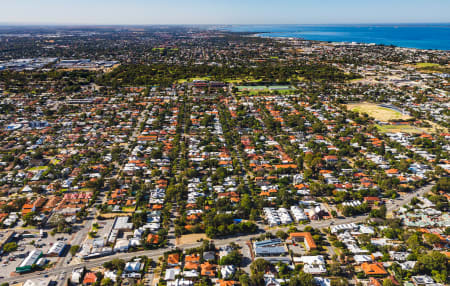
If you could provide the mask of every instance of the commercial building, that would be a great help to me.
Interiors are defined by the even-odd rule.
[[[16,269],[17,274],[18,273],[21,273],[29,271],[31,271],[33,265],[37,264],[38,260],[43,256],[43,252],[40,250],[36,250],[36,249],[30,252],[30,253]]]

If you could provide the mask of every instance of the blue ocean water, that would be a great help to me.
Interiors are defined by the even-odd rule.
[[[235,32],[251,32],[266,37],[286,37],[301,38],[309,40],[314,40],[336,42],[347,42],[370,43],[389,45],[393,45],[401,47],[424,49],[450,50],[450,24],[403,24],[393,25],[384,24],[382,25],[233,25],[224,29]]]

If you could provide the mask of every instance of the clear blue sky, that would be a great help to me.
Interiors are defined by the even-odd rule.
[[[0,0],[0,23],[53,24],[312,24],[367,23],[425,23],[429,22],[450,23],[450,0]]]

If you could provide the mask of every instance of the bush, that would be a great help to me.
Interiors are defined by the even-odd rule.
[[[11,243],[6,243],[3,248],[4,251],[8,253],[17,250],[18,246],[16,242],[9,242]]]

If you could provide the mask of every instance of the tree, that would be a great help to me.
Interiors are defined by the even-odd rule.
[[[387,278],[388,279],[384,279],[383,282],[383,286],[394,286],[394,284],[391,279]]]
[[[250,269],[252,274],[255,274],[259,272],[265,273],[266,269],[271,265],[270,262],[267,261],[261,258],[258,258],[250,265]]]
[[[6,243],[3,247],[3,251],[8,252],[6,253],[12,252],[16,250],[17,250],[18,246],[16,242],[8,242],[10,243]]]
[[[23,217],[24,222],[28,225],[34,225],[35,223],[35,214],[37,213],[33,212],[28,212],[30,213],[25,214]]]
[[[250,283],[250,278],[247,274],[243,274],[239,276],[239,281],[242,286],[248,286]]]
[[[341,275],[342,271],[341,267],[340,269],[340,264],[336,262],[330,265],[330,274],[334,276],[337,276]]]
[[[439,235],[438,237],[436,234],[429,233],[425,233],[424,236],[425,241],[430,245],[432,246],[440,241]]]
[[[447,269],[447,265],[448,263],[447,259],[445,255],[437,251],[432,251],[431,253],[424,255],[419,256],[418,258],[419,266],[421,266],[430,273],[431,273],[432,270],[438,270]]]
[[[276,232],[276,236],[283,240],[285,240],[289,235],[285,232],[281,230],[279,230]]]
[[[337,278],[339,279],[335,279],[331,280],[331,281],[330,285],[333,286],[348,286],[348,281],[346,279],[342,278]]]
[[[256,286],[265,285],[264,273],[262,272],[258,272],[256,273],[251,275],[250,280],[252,286]]]
[[[77,253],[80,248],[80,246],[78,245],[72,245],[69,251],[72,256],[73,256]]]
[[[413,234],[407,239],[406,243],[407,243],[409,248],[414,250],[421,246],[421,242],[418,234]]]
[[[229,254],[225,256],[220,259],[220,265],[234,265],[238,266],[241,264],[242,256],[239,252],[238,250],[234,250],[229,253]]]
[[[313,276],[310,274],[300,271],[300,273],[296,276],[291,276],[289,284],[289,286],[313,286],[317,285],[315,284]]]
[[[125,261],[121,259],[116,258],[112,260],[104,263],[103,266],[105,268],[111,270],[122,270],[125,266]]]
[[[113,286],[114,284],[114,282],[109,278],[104,278],[101,280],[101,284],[99,285],[104,286]]]

